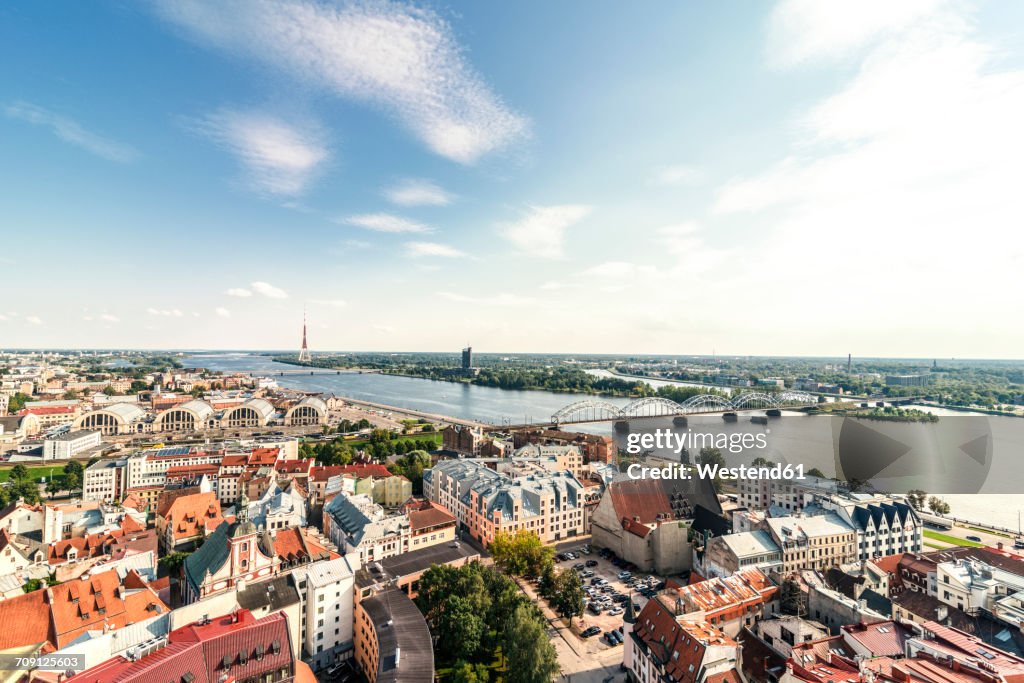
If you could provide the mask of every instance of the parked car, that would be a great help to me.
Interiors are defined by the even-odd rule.
[[[615,616],[623,613],[624,609],[621,607],[617,606],[608,611],[608,615],[613,616]]]
[[[626,580],[632,577],[631,573],[627,571],[623,571],[623,572],[618,573],[617,578],[621,580]]]
[[[599,562],[596,560],[588,560],[584,563],[586,567],[594,567],[598,566]]]
[[[587,610],[591,612],[592,614],[596,615],[600,615],[602,612],[602,610],[598,603],[592,603],[588,605]]]
[[[581,562],[574,565],[573,564],[573,569],[576,570],[581,570],[585,569],[585,564]]]
[[[604,633],[604,638],[609,645],[614,646],[618,644],[617,640],[610,630]]]
[[[965,540],[981,543],[982,541],[983,540],[979,537],[974,535],[968,535]]]
[[[596,626],[591,626],[583,631],[581,634],[581,637],[588,638],[600,633],[600,629]]]

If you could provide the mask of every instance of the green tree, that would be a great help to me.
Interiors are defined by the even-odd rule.
[[[569,617],[569,625],[571,629],[573,617],[583,615],[584,603],[584,589],[580,578],[577,572],[569,570],[560,573],[556,582],[556,590],[553,597],[552,606],[560,616]]]
[[[798,582],[791,578],[786,578],[783,582],[780,588],[780,600],[782,611],[787,614],[800,616],[805,613],[803,592]]]
[[[522,529],[513,534],[505,532],[498,534],[492,543],[490,550],[496,564],[506,573],[513,576],[531,575],[536,576],[541,575],[547,565],[551,564],[555,553],[554,548],[543,545],[537,533]]]
[[[726,461],[719,448],[701,448],[698,458],[699,463],[707,466],[716,465],[719,469],[726,466]],[[713,485],[716,492],[721,492],[723,483],[721,477],[716,474]]]
[[[65,474],[63,478],[63,483],[64,489],[73,492],[80,490],[82,487],[82,480],[81,476],[73,472]]]
[[[23,499],[26,503],[31,504],[39,503],[41,499],[39,487],[34,481],[26,478],[16,482],[10,487],[10,500]]]
[[[18,482],[28,479],[29,475],[27,467],[23,463],[18,463],[12,467],[10,474],[11,481]]]
[[[911,506],[916,510],[921,511],[925,509],[926,504],[928,497],[928,495],[926,491],[919,489],[912,489],[907,492],[907,499]]]
[[[816,477],[822,479],[827,479],[826,475],[818,468],[812,468],[807,471],[806,475]]]
[[[488,683],[490,679],[489,671],[486,665],[482,663],[473,664],[464,660],[458,660],[452,668],[448,680],[452,683]]]
[[[62,490],[62,486],[57,476],[55,476],[50,478],[46,485],[46,493],[52,497]]]
[[[477,611],[471,598],[460,595],[450,595],[445,608],[437,619],[436,632],[438,636],[437,650],[457,659],[474,659],[480,648],[485,630],[484,615]]]
[[[64,474],[69,475],[73,474],[81,477],[84,472],[84,467],[80,462],[72,460],[65,465],[63,469]]]
[[[18,392],[11,396],[8,403],[8,409],[11,414],[14,414],[23,409],[30,400],[30,396],[21,392]]]
[[[504,678],[505,683],[548,683],[560,672],[555,649],[547,635],[545,625],[530,606],[521,606],[515,610],[505,631],[503,646],[507,672]]]
[[[949,514],[951,508],[949,504],[940,498],[933,496],[928,499],[928,507],[934,514],[941,515]]]

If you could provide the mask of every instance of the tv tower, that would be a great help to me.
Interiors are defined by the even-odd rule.
[[[308,348],[307,337],[306,313],[304,308],[302,340],[301,348],[298,357],[298,362],[307,362],[311,361],[310,353]]]

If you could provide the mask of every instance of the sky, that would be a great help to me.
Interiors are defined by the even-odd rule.
[[[626,4],[607,0],[447,4],[363,1],[263,0],[108,2],[4,3],[0,8],[0,134],[0,348],[290,349],[298,347],[305,310],[312,350],[453,351],[470,342],[478,351],[1003,358],[1022,358],[1024,91],[1024,4],[923,1],[826,3],[815,1]]]

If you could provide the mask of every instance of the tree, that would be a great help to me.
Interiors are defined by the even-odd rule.
[[[497,535],[490,549],[496,565],[509,575],[516,576],[530,575],[535,576],[542,574],[546,566],[552,563],[554,552],[554,548],[543,545],[538,535],[528,530],[521,529],[514,534],[503,532]]]
[[[474,659],[480,647],[485,630],[484,616],[475,609],[470,598],[459,595],[451,595],[447,603],[446,608],[439,617],[435,633],[438,633],[437,649],[449,656],[458,659]]]
[[[30,396],[21,392],[16,393],[10,397],[8,404],[8,409],[11,414],[14,414],[24,408],[31,398]]]
[[[699,454],[698,463],[708,466],[717,465],[716,473],[720,469],[726,467],[726,462],[724,457],[718,448],[702,448]],[[716,493],[721,492],[722,486],[722,479],[716,474],[713,485]]]
[[[117,392],[112,386],[108,385],[102,390],[102,393],[108,396],[113,396],[117,394]]]
[[[551,598],[556,592],[558,584],[558,575],[553,562],[545,566],[540,576],[540,581],[538,587],[538,591],[541,596],[545,598]]]
[[[755,468],[766,467],[770,468],[775,467],[775,463],[763,457],[759,456],[752,461],[751,467]]]
[[[791,578],[786,578],[781,585],[780,594],[780,599],[782,611],[787,614],[801,616],[804,612],[804,599],[803,592],[799,583],[795,580]]]
[[[69,475],[73,474],[81,477],[84,472],[84,467],[80,462],[72,460],[65,465],[63,469],[64,474]]]
[[[35,504],[41,501],[39,486],[33,481],[27,478],[16,482],[10,488],[10,500],[22,499],[29,504]]]
[[[77,491],[82,488],[82,481],[81,476],[73,472],[65,474],[63,478],[63,484],[65,489],[72,492]]]
[[[936,496],[931,496],[928,501],[928,507],[934,514],[941,515],[949,514],[951,508],[949,504]]]
[[[806,475],[823,479],[827,478],[825,474],[821,470],[817,468],[812,468],[806,472]]]
[[[28,479],[29,475],[27,467],[23,463],[19,463],[12,467],[10,474],[11,481],[18,482]]]
[[[473,664],[464,660],[458,660],[452,668],[448,680],[452,683],[488,683],[490,679],[489,671],[486,665],[481,663]]]
[[[912,489],[907,492],[907,500],[914,509],[920,511],[924,510],[928,496],[926,491],[918,489]]]
[[[62,487],[57,477],[51,477],[47,483],[45,489],[47,494],[48,494],[52,497],[62,490]]]
[[[524,605],[515,610],[505,631],[503,646],[507,672],[504,678],[505,683],[549,683],[560,671],[557,659],[557,654],[547,635],[544,623],[537,615],[536,610]]]
[[[574,571],[561,571],[556,581],[556,589],[553,597],[552,606],[560,616],[569,617],[569,625],[571,629],[573,617],[583,615],[584,603],[584,589],[578,573]]]

